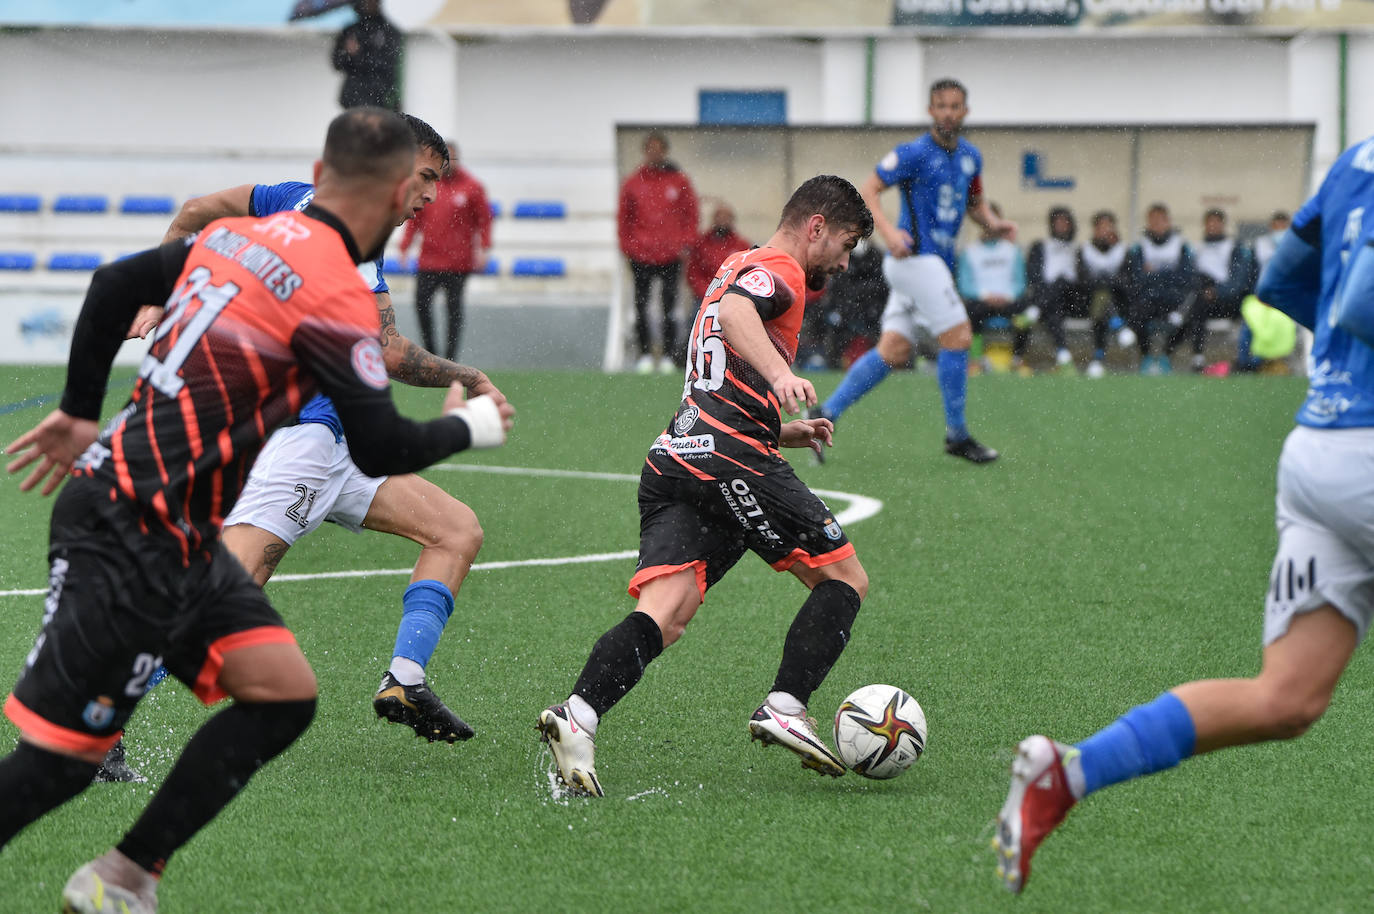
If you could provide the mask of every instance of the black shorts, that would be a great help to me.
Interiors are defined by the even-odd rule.
[[[777,571],[786,571],[799,561],[811,568],[832,564],[854,555],[854,548],[828,508],[789,468],[762,476],[745,473],[713,480],[663,475],[647,464],[641,474],[638,496],[640,516],[640,548],[636,571],[628,590],[635,598],[646,581],[693,566],[702,596],[750,549]]]
[[[142,531],[139,516],[128,502],[110,500],[108,484],[78,477],[67,480],[54,505],[50,530],[50,578],[42,629],[4,711],[20,730],[51,745],[80,752],[108,749],[117,739],[156,669],[163,665],[208,705],[225,696],[217,682],[225,653],[241,647],[295,641],[279,615],[241,565],[217,540],[211,548],[211,558],[192,554],[189,567],[183,565],[181,547],[172,536]]]

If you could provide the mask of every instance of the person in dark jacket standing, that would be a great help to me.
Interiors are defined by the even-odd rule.
[[[468,275],[485,271],[491,240],[491,211],[484,187],[472,174],[460,166],[457,146],[451,140],[448,144],[450,156],[449,172],[440,179],[435,201],[408,221],[400,243],[400,252],[405,256],[417,234],[421,235],[417,267],[416,307],[424,347],[437,354],[432,307],[436,292],[443,288],[448,321],[443,350],[449,360],[456,359],[461,335],[464,288]]]
[[[734,210],[724,202],[718,204],[713,213],[711,226],[692,243],[689,253],[686,276],[687,284],[698,305],[705,295],[721,264],[729,255],[752,247],[751,243],[739,234],[736,229]]]
[[[657,368],[664,373],[673,372],[677,347],[674,313],[683,257],[695,239],[699,217],[697,198],[690,180],[676,164],[667,159],[668,141],[662,133],[652,132],[644,140],[644,162],[622,184],[618,208],[618,231],[620,247],[629,262],[633,278],[637,341],[639,353],[635,371],[646,374],[655,368],[647,314],[652,282],[656,279],[661,283],[660,296],[663,314],[661,355]]]
[[[342,30],[336,40],[332,55],[333,68],[345,74],[339,98],[341,107],[375,106],[399,111],[398,73],[403,45],[403,34],[381,14],[380,0],[358,0],[352,4],[359,20]]]

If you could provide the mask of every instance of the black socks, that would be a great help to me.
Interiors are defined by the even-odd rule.
[[[116,849],[148,871],[159,875],[168,858],[229,803],[258,769],[288,747],[309,726],[315,711],[316,699],[296,701],[258,703],[238,702],[210,718],[189,741],[164,783]]]
[[[845,582],[833,579],[824,581],[816,586],[797,614],[786,637],[782,659],[772,690],[789,693],[805,704],[838,659],[847,643],[850,630],[860,608],[860,598],[856,590]]]
[[[603,715],[637,684],[647,665],[663,651],[663,638],[657,623],[645,613],[634,611],[618,624],[606,632],[596,643],[572,691],[583,698],[599,716]]]
[[[21,741],[12,753],[0,761],[0,834],[0,848],[27,825],[76,796],[90,783],[99,764],[68,757]]]

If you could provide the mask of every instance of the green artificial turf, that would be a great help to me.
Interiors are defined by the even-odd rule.
[[[1090,797],[1040,851],[1027,893],[1014,900],[997,885],[988,843],[1016,741],[1034,731],[1075,742],[1178,681],[1253,674],[1259,659],[1263,596],[1274,545],[1273,478],[1278,453],[1304,389],[1298,378],[980,377],[969,383],[973,432],[1005,455],[996,464],[975,467],[942,454],[942,410],[933,378],[900,372],[845,415],[824,467],[793,451],[801,477],[815,488],[882,499],[882,512],[847,528],[872,583],[847,651],[811,703],[824,727],[846,693],[871,681],[900,685],[920,700],[930,723],[927,755],[893,782],[819,778],[782,750],[751,745],[744,723],[770,686],[786,630],[805,590],[748,557],[711,593],[685,637],[650,666],[642,682],[601,724],[596,765],[608,795],[602,800],[556,798],[533,724],[540,709],[565,697],[594,640],[634,606],[624,592],[634,559],[474,570],[429,670],[437,692],[479,731],[468,744],[430,745],[372,716],[369,698],[389,658],[403,585],[417,548],[403,540],[327,527],[298,545],[279,566],[281,576],[377,569],[379,576],[273,581],[267,591],[297,634],[321,681],[316,724],[171,862],[160,892],[164,912],[437,911],[1134,911],[1367,910],[1374,898],[1365,810],[1374,798],[1364,762],[1374,748],[1368,653],[1358,654],[1325,719],[1300,741],[1226,752]],[[507,448],[454,458],[453,464],[605,472],[628,480],[431,470],[427,475],[474,508],[487,533],[479,564],[633,551],[638,541],[634,478],[681,392],[679,378],[529,373],[495,377],[520,412]],[[52,911],[69,872],[117,841],[206,713],[177,682],[153,690],[126,733],[132,761],[152,777],[151,785],[99,785],[22,833],[0,856],[0,911]],[[44,586],[47,502],[0,480],[0,591]],[[37,632],[42,596],[0,596],[0,677],[12,682]],[[0,406],[60,388],[61,370],[0,368]],[[50,404],[0,414],[5,442],[39,420]],[[439,392],[397,389],[410,416],[438,412]],[[828,392],[839,376],[819,374],[816,386]],[[16,736],[4,723],[0,750]]]

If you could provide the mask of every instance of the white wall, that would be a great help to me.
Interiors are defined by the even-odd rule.
[[[872,96],[868,96],[869,39],[851,34],[821,39],[721,31],[687,38],[584,31],[454,37],[430,31],[409,35],[405,80],[406,107],[460,141],[464,160],[506,207],[521,199],[554,198],[565,201],[581,218],[549,230],[564,240],[534,237],[535,226],[499,223],[496,245],[531,255],[551,243],[585,274],[577,283],[518,287],[542,301],[571,292],[609,299],[619,273],[612,220],[616,190],[615,124],[695,124],[701,89],[784,90],[791,124],[858,123],[869,104],[877,124],[918,124],[925,118],[926,86],[934,77],[955,76],[970,86],[971,125],[1007,124],[1317,122],[1313,175],[1319,176],[1339,152],[1339,40],[1335,35],[1163,37],[1136,34],[1064,36],[1001,32],[963,37],[889,34],[872,42]],[[167,193],[179,198],[241,183],[307,178],[328,121],[336,112],[340,76],[329,67],[330,35],[284,28],[247,33],[82,29],[0,33],[0,192]],[[1374,132],[1374,66],[1374,34],[1348,40],[1348,142]],[[0,223],[0,248],[54,250],[67,241],[52,234],[78,224],[46,217],[13,223],[41,228],[40,237],[27,240]],[[115,254],[156,240],[165,226],[154,219],[87,247]]]
[[[786,90],[791,123],[837,123],[859,120],[865,107],[866,40],[851,36],[815,41],[770,37],[676,39],[586,34],[458,40],[433,32],[410,36],[406,80],[407,107],[459,137],[470,165],[512,170],[506,193],[539,197],[570,183],[573,191],[600,196],[612,185],[613,125],[618,122],[678,124],[695,122],[698,90],[718,88]],[[99,168],[99,156],[209,157],[237,176],[236,164],[258,160],[309,164],[336,104],[339,76],[328,66],[329,35],[286,29],[265,34],[74,30],[0,33],[0,154],[37,153],[54,166],[48,180],[66,185]],[[875,43],[873,112],[879,123],[912,123],[924,119],[924,85],[937,76],[954,75],[970,85],[973,123],[1209,122],[1317,120],[1318,166],[1337,154],[1337,38],[1319,34],[1294,38],[1023,37],[881,38]],[[1374,131],[1374,96],[1359,89],[1374,83],[1374,37],[1356,37],[1349,41],[1349,142]],[[5,158],[0,183],[34,179],[11,170],[14,158]],[[61,168],[63,156],[81,154],[80,168]],[[209,175],[196,185],[219,185]]]

